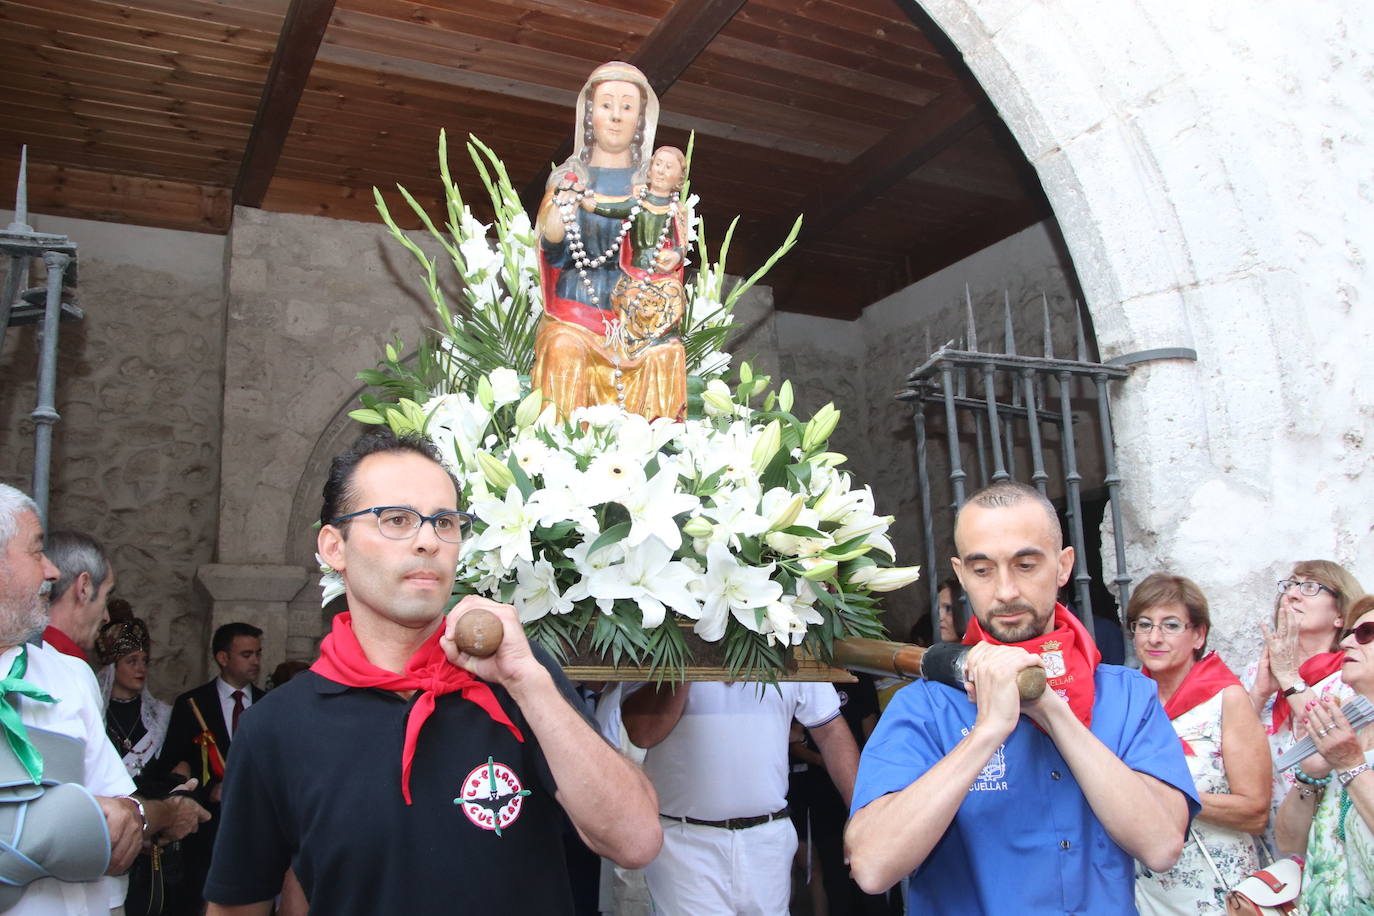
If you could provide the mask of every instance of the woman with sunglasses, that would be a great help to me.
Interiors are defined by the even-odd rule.
[[[1167,872],[1152,872],[1137,864],[1135,898],[1140,914],[1225,914],[1228,889],[1260,866],[1251,835],[1265,829],[1270,811],[1270,766],[1264,732],[1240,682],[1215,653],[1204,650],[1211,627],[1207,600],[1197,585],[1187,578],[1156,572],[1138,584],[1127,607],[1128,625],[1143,672],[1157,683],[1160,699],[1179,737],[1202,804],[1177,865]]]
[[[1334,697],[1311,698],[1299,719],[1313,739],[1318,751],[1294,768],[1301,783],[1281,804],[1274,828],[1280,852],[1306,856],[1302,895],[1306,916],[1342,916],[1374,912],[1374,760],[1374,724],[1355,732]],[[1365,596],[1352,604],[1346,620],[1351,625],[1340,642],[1342,661],[1339,675],[1348,686],[1365,698],[1374,700],[1374,596]]]
[[[1330,695],[1342,702],[1352,694],[1340,678],[1341,655],[1336,646],[1349,607],[1365,593],[1359,582],[1340,565],[1323,559],[1298,562],[1288,577],[1279,581],[1273,627],[1261,624],[1265,645],[1258,660],[1241,676],[1268,735],[1272,755],[1276,759],[1306,733],[1294,726],[1295,716],[1313,699]],[[1296,782],[1292,771],[1274,772],[1273,806],[1275,810]]]

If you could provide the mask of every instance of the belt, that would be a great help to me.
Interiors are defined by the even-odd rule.
[[[740,818],[731,818],[723,820],[706,820],[683,816],[675,816],[663,814],[660,816],[688,824],[719,828],[729,830],[739,830],[746,829],[761,825],[790,816],[790,810],[786,806],[778,811],[769,814]]]

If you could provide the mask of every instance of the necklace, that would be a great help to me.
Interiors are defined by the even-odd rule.
[[[579,273],[579,277],[594,307],[599,307],[600,300],[587,273],[587,269],[597,269],[616,256],[635,219],[642,210],[644,200],[648,192],[647,186],[642,186],[630,211],[621,224],[620,230],[615,240],[605,251],[594,258],[588,258],[576,212],[579,205],[569,201],[560,203],[558,207],[568,240],[569,252]]]
[[[665,220],[658,239],[653,246],[656,261],[658,253],[666,248],[677,214],[680,191],[675,189],[671,195],[665,211]]]
[[[1339,815],[1337,829],[1337,838],[1341,844],[1345,844],[1346,840],[1346,820],[1353,803],[1347,788],[1342,787],[1339,808]]]
[[[107,734],[120,751],[122,756],[131,752],[135,743],[142,736],[138,733],[142,727],[141,704],[136,702],[140,697],[125,699],[112,699],[112,704],[107,714]],[[125,725],[120,720],[129,718],[132,711],[132,721]]]

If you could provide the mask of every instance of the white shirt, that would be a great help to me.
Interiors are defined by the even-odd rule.
[[[24,679],[46,691],[59,702],[49,704],[16,695],[12,697],[24,723],[82,740],[85,744],[83,767],[83,785],[95,796],[131,795],[135,787],[105,730],[102,705],[96,680],[89,666],[46,645],[28,645],[28,667]],[[18,903],[6,912],[6,916],[92,916],[122,906],[127,892],[127,877],[103,878],[91,882],[70,883],[47,877],[31,883]],[[0,671],[7,673],[21,650],[17,647],[0,652]]]
[[[223,719],[227,733],[232,741],[234,735],[233,712],[235,702],[232,695],[235,690],[241,690],[243,697],[243,709],[246,710],[253,702],[251,685],[240,688],[233,687],[221,678],[216,678],[215,683],[220,701]]]
[[[665,739],[645,754],[644,769],[658,793],[661,814],[711,820],[757,816],[775,812],[785,807],[788,784],[788,736],[793,717],[809,729],[821,725],[840,714],[838,694],[830,683],[782,682],[775,687],[753,683],[692,683],[681,719]]]

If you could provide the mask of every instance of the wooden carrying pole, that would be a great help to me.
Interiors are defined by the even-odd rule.
[[[834,662],[837,666],[880,676],[896,676],[914,679],[920,676],[921,661],[926,649],[914,645],[875,639],[855,637],[838,640],[834,643]]]

